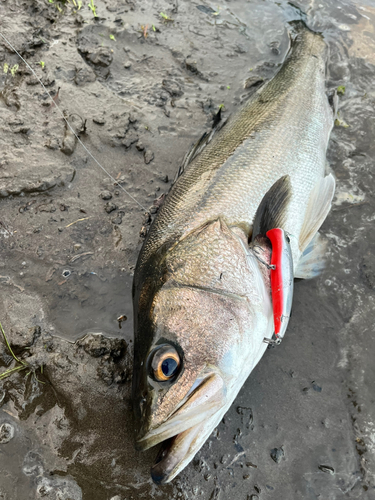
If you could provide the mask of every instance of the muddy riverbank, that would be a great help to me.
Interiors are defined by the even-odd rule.
[[[0,48],[0,320],[16,355],[29,366],[0,382],[0,497],[7,500],[52,499],[117,500],[162,498],[243,499],[375,499],[375,451],[374,330],[375,266],[373,257],[375,205],[374,149],[375,9],[374,2],[238,0],[215,2],[189,1],[95,1],[95,15],[86,2],[34,0],[0,1],[0,30],[30,64],[90,152],[120,185],[116,185],[75,139],[33,74],[2,39]],[[287,21],[303,17],[313,29],[322,31],[330,48],[327,89],[340,88],[338,119],[330,141],[327,166],[338,180],[334,207],[322,230],[329,242],[329,263],[324,275],[314,281],[296,283],[293,316],[283,345],[268,351],[245,384],[226,417],[185,471],[171,485],[155,487],[148,472],[158,450],[139,453],[134,450],[130,391],[132,367],[132,330],[131,285],[136,258],[161,196],[168,191],[184,154],[208,127],[221,104],[227,117],[263,82],[274,76],[288,49]],[[1,372],[17,365],[2,341],[0,349]]]

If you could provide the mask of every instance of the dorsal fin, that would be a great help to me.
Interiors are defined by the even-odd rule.
[[[191,147],[186,154],[177,172],[172,185],[175,183],[178,178],[182,175],[186,168],[202,151],[211,141],[214,135],[227,123],[229,116],[223,120],[221,114],[222,109],[220,106],[219,110],[213,119],[213,124],[211,130],[204,132],[200,139],[194,144]]]
[[[291,199],[292,189],[289,175],[285,175],[275,182],[263,198],[257,210],[254,220],[252,237],[252,241],[257,235],[265,235],[267,231],[276,228],[283,228],[285,222],[286,210]]]

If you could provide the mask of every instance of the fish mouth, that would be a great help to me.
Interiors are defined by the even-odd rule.
[[[204,431],[206,421],[182,432],[162,442],[162,444],[157,456],[154,464],[151,468],[151,476],[154,483],[158,485],[168,483],[188,464],[206,439],[208,437]]]
[[[183,468],[182,464],[188,463],[199,448],[195,443],[202,442],[202,433],[207,426],[207,422],[217,415],[218,411],[224,407],[226,402],[225,385],[222,377],[217,373],[212,372],[202,377],[197,379],[186,396],[164,422],[157,427],[153,428],[137,439],[137,448],[143,451],[162,442],[162,445],[151,471],[152,478],[156,484],[162,484],[170,481],[178,472],[173,472]]]

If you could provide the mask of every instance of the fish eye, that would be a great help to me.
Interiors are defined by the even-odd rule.
[[[181,363],[180,357],[178,353],[174,347],[170,345],[162,345],[153,352],[150,365],[150,369],[151,375],[156,381],[161,382],[170,380],[176,376],[179,370]]]

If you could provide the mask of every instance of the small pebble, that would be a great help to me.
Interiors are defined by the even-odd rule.
[[[312,386],[313,390],[317,392],[321,392],[322,391],[322,387],[317,384],[314,382],[313,381]]]
[[[15,431],[14,426],[8,423],[3,423],[0,427],[0,444],[5,444],[12,440],[13,439]]]
[[[114,218],[113,217],[112,222],[113,224],[120,225],[122,222],[122,217],[120,216],[118,216]]]
[[[329,473],[329,474],[334,475],[335,472],[333,467],[325,465],[319,465],[319,467],[318,467],[322,472]]]
[[[108,202],[107,204],[106,202],[105,208],[104,206],[106,212],[109,214],[115,210],[117,209],[117,205],[116,205],[113,203]]]
[[[112,198],[112,194],[108,191],[104,191],[100,193],[100,197],[104,200],[106,201],[111,199]]]
[[[145,150],[144,153],[144,160],[146,164],[148,164],[154,159],[154,155],[152,151],[148,150]]]
[[[272,450],[270,455],[273,460],[277,463],[281,463],[279,462],[284,458],[285,454],[283,448],[281,447],[279,448],[275,448]]]
[[[124,68],[126,69],[130,69],[132,65],[131,65],[130,61],[128,61],[124,64]]]
[[[99,115],[94,117],[93,118],[93,122],[99,125],[104,125],[106,122],[103,115]]]

